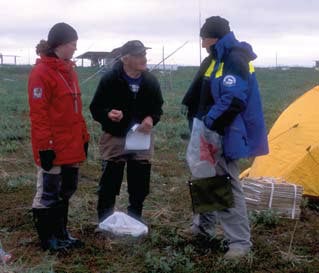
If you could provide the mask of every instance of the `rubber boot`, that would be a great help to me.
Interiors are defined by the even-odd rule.
[[[71,236],[67,229],[68,220],[69,200],[76,190],[78,182],[78,172],[79,168],[74,167],[70,166],[62,166],[62,179],[61,194],[62,200],[60,209],[58,217],[60,218],[60,229],[61,231],[59,235],[61,239],[69,242],[72,247],[77,248],[83,247],[84,243],[80,240]]]
[[[98,194],[98,202],[97,209],[99,221],[100,223],[104,220],[114,212],[114,207],[116,199],[116,195],[119,195],[120,191],[121,184],[123,179],[123,175],[125,164],[125,162],[106,161],[105,167],[100,180]]]
[[[147,160],[139,161],[135,161],[131,160],[133,161],[128,161],[127,166],[127,176],[129,199],[129,205],[127,209],[129,215],[142,222],[144,222],[142,218],[143,203],[146,197],[149,193],[150,182],[151,164]]]
[[[32,208],[33,215],[33,219],[38,236],[40,240],[41,246],[44,251],[49,250],[52,252],[61,252],[65,253],[69,247],[68,243],[67,243],[56,238],[55,234],[56,228],[56,222],[54,218],[55,214],[52,208],[48,208],[40,209]]]
[[[63,205],[61,209],[61,226],[62,234],[61,239],[68,241],[73,248],[80,248],[84,247],[85,243],[80,240],[76,238],[72,237],[67,228],[68,220],[68,216],[69,202],[70,201],[66,200],[62,203]]]

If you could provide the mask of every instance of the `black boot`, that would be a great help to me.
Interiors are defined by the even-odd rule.
[[[127,176],[129,199],[128,214],[138,220],[144,222],[142,219],[142,215],[143,203],[146,197],[149,193],[150,178],[151,168],[151,164],[147,160],[139,161],[135,161],[131,160],[133,161],[128,161],[127,166]]]
[[[61,232],[59,236],[64,240],[68,241],[72,247],[77,248],[83,247],[84,243],[78,239],[71,236],[67,229],[68,219],[69,200],[76,190],[77,189],[79,168],[74,167],[70,166],[62,166],[62,179],[61,194],[62,200],[59,215],[60,213],[61,225]]]
[[[104,161],[103,163],[105,163],[103,172],[100,180],[98,194],[98,202],[97,209],[99,221],[100,223],[104,220],[114,212],[114,208],[116,197],[116,195],[119,195],[121,185],[123,178],[123,173],[125,165],[125,162]]]
[[[55,214],[51,208],[37,209],[33,207],[33,220],[40,240],[41,246],[44,251],[49,250],[52,252],[67,252],[69,245],[67,242],[57,239],[55,235],[56,227],[56,222],[54,218]]]
[[[67,229],[68,219],[68,214],[69,202],[68,200],[64,200],[62,204],[63,204],[61,210],[61,239],[68,241],[73,248],[80,248],[84,247],[85,243],[80,240],[71,236],[71,235]]]

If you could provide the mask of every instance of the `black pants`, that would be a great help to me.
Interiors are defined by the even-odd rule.
[[[149,194],[151,165],[149,161],[145,160],[109,161],[102,161],[103,171],[99,186],[98,195],[98,203],[97,208],[99,221],[102,221],[113,213],[115,203],[116,199],[116,195],[119,195],[124,173],[125,163],[127,166],[127,177],[129,200],[128,213],[134,216],[141,217],[142,213],[143,205],[145,198]]]
[[[37,192],[33,202],[33,217],[36,229],[43,249],[57,250],[65,248],[70,243],[66,243],[66,241],[69,237],[67,230],[68,214],[69,200],[76,190],[78,182],[78,167],[73,165],[64,165],[62,166],[55,166],[48,172],[40,168],[38,170]]]

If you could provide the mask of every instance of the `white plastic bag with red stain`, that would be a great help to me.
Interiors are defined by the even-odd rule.
[[[186,159],[191,172],[194,178],[199,178],[212,177],[216,175],[216,165],[222,153],[221,136],[217,133],[208,129],[200,119],[194,118],[190,141],[187,148]]]

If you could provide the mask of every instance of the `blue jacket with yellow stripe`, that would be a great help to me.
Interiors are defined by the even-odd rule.
[[[210,90],[213,101],[208,112],[202,114],[202,118],[205,124],[209,129],[214,130],[223,135],[223,142],[224,156],[229,159],[233,160],[241,158],[263,155],[268,153],[268,149],[267,134],[263,114],[261,100],[258,85],[255,74],[251,61],[257,57],[248,43],[237,41],[232,31],[220,39],[211,49],[213,57],[211,64],[205,73],[205,77],[210,79]]]

